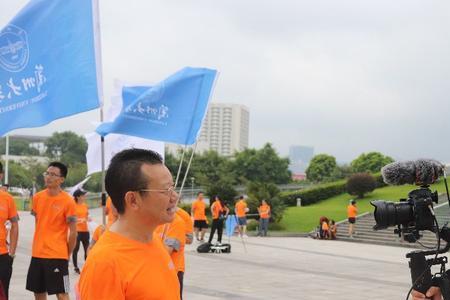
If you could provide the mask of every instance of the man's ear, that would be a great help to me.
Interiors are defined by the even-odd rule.
[[[125,211],[128,209],[133,209],[135,210],[139,208],[138,198],[137,193],[139,192],[129,191],[125,194],[124,201],[125,206],[124,204]]]

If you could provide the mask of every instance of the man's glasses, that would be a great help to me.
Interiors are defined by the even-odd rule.
[[[45,172],[41,174],[45,177],[47,176],[50,177],[60,177],[62,176],[54,173],[49,172]]]
[[[173,186],[170,187],[166,189],[141,189],[137,191],[140,192],[158,192],[163,193],[167,196],[171,197],[174,191],[175,191],[175,187]]]

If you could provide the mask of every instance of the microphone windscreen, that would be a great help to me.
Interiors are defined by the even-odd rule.
[[[444,169],[444,165],[439,162],[435,160],[429,159],[420,159],[415,162],[416,170],[415,183],[421,185],[425,184],[428,185],[434,183],[443,173]]]
[[[396,185],[411,184],[415,182],[415,165],[413,161],[404,161],[402,162],[397,162],[391,163],[385,166],[381,170],[382,176],[385,183],[391,185]]]

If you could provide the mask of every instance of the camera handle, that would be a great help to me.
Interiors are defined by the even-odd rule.
[[[439,278],[435,277],[438,281],[443,295],[445,300],[450,300],[450,282],[445,272],[445,264],[447,261],[446,257],[436,257],[436,259],[431,259],[427,260],[426,257],[428,255],[436,255],[436,251],[414,251],[407,253],[406,257],[410,259],[409,264],[410,269],[413,288],[421,293],[425,294],[428,289],[432,286],[433,278],[431,271],[431,266],[441,264],[441,272]],[[447,242],[446,246],[442,249],[439,249],[438,254],[446,253],[450,248],[450,243]]]

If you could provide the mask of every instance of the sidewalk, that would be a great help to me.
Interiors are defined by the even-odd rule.
[[[330,299],[336,300],[353,299],[404,299],[410,286],[410,275],[405,255],[410,249],[304,238],[285,238],[271,237],[265,238],[251,237],[246,240],[246,253],[240,238],[231,238],[232,254],[198,254],[195,250],[199,243],[186,247],[186,265],[184,299],[204,300],[227,299],[303,299],[307,300]],[[32,294],[25,290],[26,276],[30,260],[31,244],[34,231],[34,218],[27,212],[21,212],[19,246],[14,264],[13,276],[11,280],[10,299],[32,299]],[[72,287],[78,277],[70,264],[70,278]],[[100,223],[100,209],[95,209],[90,211],[96,221]],[[83,261],[81,252],[78,259]],[[228,238],[224,237],[224,243]],[[73,293],[70,299],[74,299]]]

